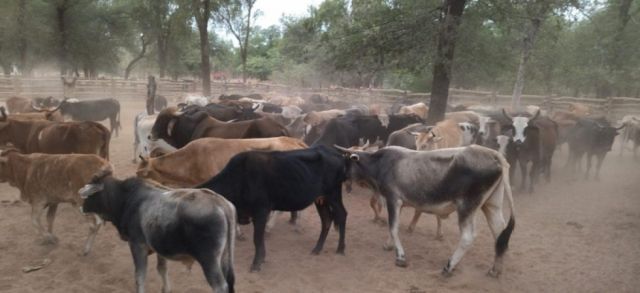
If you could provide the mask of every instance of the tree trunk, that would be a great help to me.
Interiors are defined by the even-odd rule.
[[[167,56],[167,45],[168,41],[167,39],[163,37],[159,37],[157,41],[158,56],[159,76],[160,78],[164,78],[166,72]]]
[[[20,61],[19,67],[21,71],[22,75],[28,76],[30,75],[30,71],[27,64],[27,53],[28,45],[27,41],[26,34],[22,33],[19,36],[18,45],[19,55],[19,63]],[[18,28],[25,28],[26,23],[25,18],[26,20],[26,0],[19,0],[19,9],[17,19]]]
[[[65,16],[67,8],[66,3],[67,5],[67,0],[63,0],[62,5],[56,7],[56,18],[58,27],[59,37],[59,46],[58,59],[60,70],[61,75],[65,75],[67,72],[67,67],[68,63],[67,56],[67,34],[66,29]]]
[[[433,69],[433,77],[429,112],[427,120],[427,124],[433,124],[444,119],[444,114],[446,110],[448,98],[452,64],[454,57],[455,44],[457,37],[457,32],[465,6],[467,0],[445,0],[443,8],[440,27],[438,35],[438,40],[435,61]]]
[[[204,96],[209,97],[211,94],[210,69],[209,50],[208,22],[210,11],[210,0],[193,0],[197,24],[199,32],[200,38],[201,62],[201,74],[203,91],[202,92]]]
[[[243,83],[246,83],[247,78],[246,63],[247,57],[246,50],[246,46],[245,48],[241,54],[242,64],[242,77]]]
[[[520,111],[521,103],[521,97],[524,87],[526,67],[530,58],[533,47],[537,34],[542,23],[542,19],[537,17],[532,19],[531,18],[531,22],[523,41],[523,48],[521,54],[512,98],[512,102],[511,107],[513,111]]]
[[[130,61],[125,70],[124,80],[125,79],[126,80],[129,78],[131,70],[132,70],[136,62],[140,60],[144,57],[146,53],[146,49],[148,44],[145,41],[144,36],[141,36],[142,48],[140,53],[134,59]]]

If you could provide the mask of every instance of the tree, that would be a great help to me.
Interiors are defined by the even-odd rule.
[[[258,11],[253,10],[255,4],[257,0],[234,0],[225,5],[222,5],[216,14],[221,21],[226,25],[228,31],[235,37],[238,42],[240,50],[240,55],[242,67],[242,75],[243,83],[246,83],[247,73],[247,61],[249,46],[250,35],[252,30],[251,23],[259,14]]]
[[[128,79],[131,71],[132,70],[134,65],[145,56],[147,48],[150,42],[147,37],[147,39],[145,39],[145,34],[141,34],[140,37],[141,47],[142,47],[140,52],[135,58],[130,61],[125,70],[124,79]]]
[[[440,28],[437,38],[437,47],[434,66],[433,67],[433,77],[429,112],[428,116],[427,123],[432,125],[444,118],[444,114],[446,110],[451,79],[452,71],[451,71],[454,58],[455,45],[457,37],[457,33],[466,2],[466,0],[445,0],[441,13],[440,20]]]
[[[208,28],[209,21],[212,11],[215,11],[218,3],[210,0],[192,0],[192,8],[199,34],[200,39],[201,67],[201,76],[204,96],[211,96],[211,86],[210,73],[211,73],[209,56],[210,48]]]

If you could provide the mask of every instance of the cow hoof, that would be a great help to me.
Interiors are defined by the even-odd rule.
[[[245,235],[243,234],[237,234],[236,237],[237,240],[240,241],[245,241],[246,239]]]
[[[336,254],[345,255],[345,249],[343,248],[339,248],[336,250]]]
[[[448,271],[446,267],[442,270],[441,274],[443,277],[448,278],[452,276],[453,275],[451,271]]]
[[[255,265],[255,264],[251,266],[250,271],[251,273],[255,272],[259,272],[261,270],[261,266],[259,265]]]
[[[436,235],[434,239],[438,241],[443,241],[444,239],[443,235]]]
[[[383,244],[383,250],[388,251],[390,251],[394,249],[395,247],[392,245],[385,244],[384,246]]]
[[[407,229],[407,232],[408,234],[412,234],[414,231],[414,229],[410,227]]]
[[[404,259],[397,259],[396,258],[395,265],[399,267],[406,268],[408,265],[407,261]]]
[[[315,255],[319,255],[321,251],[321,249],[318,249],[314,248],[311,253],[311,254]]]
[[[44,245],[54,245],[58,243],[58,240],[56,236],[52,235],[47,235],[49,236],[45,236],[41,241],[41,244]]]
[[[487,275],[494,278],[498,278],[501,272],[496,270],[492,268],[492,269],[487,272]]]

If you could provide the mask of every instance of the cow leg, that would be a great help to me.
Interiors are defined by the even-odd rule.
[[[86,255],[85,256],[89,254],[91,250],[96,237],[99,230],[103,224],[104,223],[101,218],[97,215],[93,214],[94,215],[89,215],[88,214],[87,219],[91,221],[89,225],[89,233],[86,241],[84,246],[83,255]]]
[[[57,239],[54,235],[52,231],[53,229],[53,225],[58,205],[57,203],[54,204],[50,204],[48,205],[47,214],[47,222],[48,226],[47,229],[48,233],[48,237],[51,237],[57,243]]]
[[[533,160],[532,163],[529,176],[530,176],[529,189],[529,193],[533,193],[534,189],[534,185],[538,182],[541,166],[540,165],[540,161],[538,160]]]
[[[595,173],[595,179],[599,181],[600,179],[600,175],[599,177],[601,167],[604,159],[606,155],[606,153],[601,153],[603,154],[597,154],[597,163]]]
[[[506,223],[503,216],[502,209],[502,203],[487,202],[482,209],[486,218],[493,236],[496,241],[499,235],[506,227]],[[503,256],[496,254],[494,261],[494,265],[492,269],[487,273],[492,276],[497,276],[501,273],[503,265]]]
[[[589,179],[589,174],[591,166],[591,159],[592,155],[589,153],[587,153],[586,158],[586,168],[585,175],[584,179],[587,180]]]
[[[47,205],[43,203],[33,203],[32,205],[31,220],[33,225],[37,231],[38,235],[42,237],[42,244],[54,244],[55,242],[54,238],[50,237],[50,234],[46,232],[46,231],[42,225],[40,220],[43,213]]]
[[[269,213],[269,211],[259,211],[253,214],[253,219],[254,233],[253,238],[255,250],[255,254],[253,262],[250,269],[251,272],[255,272],[260,271],[261,265],[264,261],[266,256],[265,240],[264,240],[266,224]]]
[[[147,264],[148,248],[143,244],[139,243],[129,242],[130,249],[132,254],[135,269],[136,293],[145,293],[145,283]]]
[[[436,215],[437,225],[436,239],[438,240],[442,240],[444,237],[443,238],[442,225],[442,219],[440,216]]]
[[[370,206],[374,213],[374,218],[372,221],[375,223],[383,222],[383,220],[380,216],[380,213],[382,209],[382,206],[378,199],[377,193],[376,195],[374,191],[374,194],[371,195],[370,200]]]
[[[456,249],[453,254],[450,258],[447,264],[443,269],[442,273],[446,276],[450,275],[471,245],[475,237],[475,212],[471,212],[471,214],[467,215],[466,219],[460,219],[462,218],[459,213],[459,227],[461,234],[461,238]]]
[[[163,285],[162,288],[162,292],[165,293],[169,293],[171,290],[169,281],[168,276],[167,260],[163,257],[158,254],[157,255],[157,270],[159,274],[161,277]]]
[[[281,213],[280,211],[271,211],[270,215],[269,213],[269,218],[266,225],[265,232],[268,233],[272,230],[278,217]]]
[[[341,196],[338,196],[336,201],[333,205],[334,209],[333,210],[333,217],[335,222],[338,226],[339,232],[339,240],[338,247],[336,253],[340,254],[344,254],[345,246],[345,241],[346,223],[347,213],[346,209],[343,205]]]
[[[220,253],[217,255],[210,255],[202,256],[198,257],[198,261],[202,267],[206,279],[208,283],[215,293],[226,293],[231,291],[228,284],[222,269],[222,248],[220,248]]]
[[[521,172],[521,176],[522,180],[521,182],[519,191],[524,191],[526,188],[527,176],[527,172],[528,162],[524,161],[525,160],[520,160],[519,163]]]
[[[387,242],[383,248],[386,250],[390,250],[395,246],[396,254],[396,258],[395,265],[401,267],[406,267],[407,263],[404,250],[400,241],[398,232],[399,228],[399,218],[400,210],[402,206],[402,200],[388,200],[387,203],[388,217],[390,233],[389,238]]]
[[[329,208],[326,204],[326,202],[320,203],[316,202],[315,205],[321,220],[321,232],[318,240],[316,245],[311,253],[316,255],[320,253],[322,249],[330,228],[332,220],[331,212]]]
[[[417,224],[422,213],[423,212],[416,208],[414,212],[414,215],[410,224],[407,230],[410,234],[411,233],[414,231]]]

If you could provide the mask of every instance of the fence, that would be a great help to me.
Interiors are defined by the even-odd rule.
[[[57,97],[74,97],[80,99],[111,97],[119,99],[143,99],[146,95],[146,80],[128,80],[118,79],[86,80],[80,79],[76,81],[74,87],[64,86],[60,78],[14,78],[0,77],[0,99],[5,99],[11,96],[40,97],[52,96]],[[384,105],[389,105],[399,100],[407,100],[413,102],[427,102],[430,98],[430,93],[416,93],[408,91],[393,89],[357,89],[336,87],[324,88],[301,88],[269,83],[251,83],[247,84],[239,83],[213,81],[211,87],[212,96],[231,93],[243,94],[260,93],[266,97],[283,96],[293,96],[308,97],[315,94],[352,102],[368,104],[376,103]],[[612,97],[603,99],[531,95],[522,95],[522,105],[540,105],[544,110],[566,109],[568,104],[574,102],[582,103],[591,107],[595,113],[605,115],[611,120],[616,120],[627,114],[640,114],[640,98]],[[449,103],[456,104],[470,104],[490,105],[500,107],[508,107],[511,102],[511,96],[498,94],[494,92],[450,89]],[[188,92],[201,92],[201,83],[190,80],[175,81],[161,80],[158,83],[158,93],[174,101]]]

